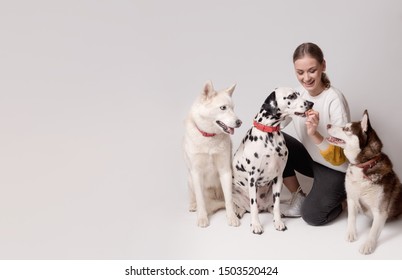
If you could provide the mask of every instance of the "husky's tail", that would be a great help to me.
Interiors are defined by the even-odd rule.
[[[225,209],[225,205],[224,196],[221,188],[209,188],[207,189],[206,200],[206,205],[208,214],[212,214],[218,211],[218,210]]]
[[[218,211],[218,210],[225,209],[225,202],[222,200],[212,199],[208,199],[207,203],[207,211],[209,215],[214,213]]]

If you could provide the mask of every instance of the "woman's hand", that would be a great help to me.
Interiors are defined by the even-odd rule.
[[[306,113],[306,117],[307,119],[305,123],[306,125],[307,133],[312,139],[315,144],[319,144],[323,141],[323,137],[322,136],[317,130],[317,129],[319,122],[319,112],[315,111],[311,109]]]
[[[313,136],[316,132],[319,121],[319,112],[315,111],[311,109],[307,112],[306,113],[306,117],[307,119],[305,123],[306,125],[307,130],[307,134],[310,136]]]

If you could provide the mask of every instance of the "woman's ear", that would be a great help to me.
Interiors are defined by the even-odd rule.
[[[322,67],[323,67],[322,71],[325,72],[326,70],[326,63],[325,58],[322,63]]]

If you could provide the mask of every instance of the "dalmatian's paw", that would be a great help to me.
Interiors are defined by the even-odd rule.
[[[278,221],[274,221],[274,225],[275,229],[279,231],[283,231],[287,230],[287,228],[285,224],[284,224],[282,220],[276,220]]]
[[[263,233],[264,232],[263,228],[261,224],[252,224],[251,227],[252,233],[256,234],[260,234],[259,235]]]

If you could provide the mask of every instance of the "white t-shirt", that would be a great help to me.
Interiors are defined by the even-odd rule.
[[[317,130],[324,138],[323,142],[317,146],[308,135],[305,123],[307,118],[304,118],[295,116],[292,120],[296,134],[300,141],[305,147],[314,161],[335,170],[345,172],[348,165],[348,161],[339,166],[335,166],[325,160],[320,153],[320,150],[326,150],[329,146],[329,144],[325,138],[329,136],[327,132],[327,124],[330,124],[339,126],[343,126],[350,121],[350,112],[348,104],[342,92],[332,86],[317,96],[313,97],[302,87],[296,89],[300,94],[301,97],[314,103],[313,109],[319,112],[319,122]]]

